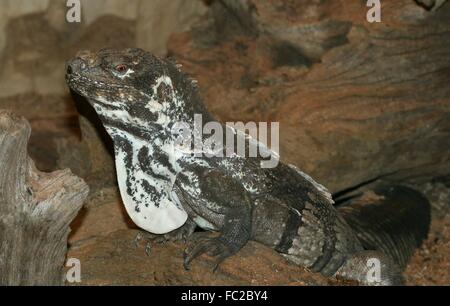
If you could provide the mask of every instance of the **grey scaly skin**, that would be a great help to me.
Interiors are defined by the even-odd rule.
[[[336,275],[366,283],[365,279],[367,254],[353,231],[335,208],[330,193],[322,186],[293,166],[280,163],[274,168],[261,168],[261,157],[247,158],[235,154],[228,157],[210,157],[177,147],[176,138],[172,130],[173,124],[181,121],[187,123],[194,129],[194,114],[202,114],[204,123],[213,120],[200,99],[196,85],[170,61],[158,58],[140,49],[102,50],[96,53],[83,52],[68,63],[66,80],[73,91],[86,98],[96,111],[114,143],[117,174],[121,195],[128,214],[139,227],[151,233],[162,234],[179,231],[183,237],[193,233],[195,226],[208,230],[221,232],[218,237],[201,239],[187,248],[185,252],[185,268],[196,257],[205,252],[216,257],[216,267],[224,259],[235,254],[251,239],[262,243],[276,250],[292,262],[328,276]],[[379,258],[382,262],[381,278],[375,284],[397,284],[399,278],[392,261],[379,252],[371,252],[369,256]]]

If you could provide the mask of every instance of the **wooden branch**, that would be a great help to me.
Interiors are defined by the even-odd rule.
[[[77,214],[88,194],[88,186],[79,178],[75,176],[68,170],[57,171],[50,173],[44,173],[37,170],[27,153],[27,144],[31,129],[27,121],[23,118],[4,111],[0,111],[0,285],[59,285],[63,283],[63,270],[67,247],[67,237],[70,231],[69,225]]]

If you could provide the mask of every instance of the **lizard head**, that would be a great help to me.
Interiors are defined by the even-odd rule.
[[[67,63],[66,80],[70,88],[77,93],[85,97],[94,108],[105,126],[112,126],[121,128],[130,127],[145,129],[161,128],[177,121],[185,121],[193,117],[194,113],[204,113],[205,110],[198,96],[196,87],[188,77],[178,70],[174,63],[168,60],[161,59],[141,49],[132,49],[118,50],[104,49],[97,52],[82,51],[73,59]]]

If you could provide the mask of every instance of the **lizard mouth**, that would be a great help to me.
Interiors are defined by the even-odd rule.
[[[93,82],[88,78],[78,74],[66,74],[66,82],[68,85],[70,89],[83,96],[87,96],[85,90],[82,89],[87,87],[85,86],[90,86]]]
[[[99,101],[101,96],[106,96],[107,90],[110,95],[111,91],[106,83],[93,80],[85,76],[78,74],[66,74],[66,81],[70,89],[74,91],[77,94],[87,99],[88,103],[95,109],[97,104],[106,110],[114,110],[118,108],[113,105],[109,103]]]
[[[71,89],[78,94],[86,98],[94,100],[98,100],[98,97],[107,96],[113,96],[120,92],[128,90],[130,91],[134,89],[134,88],[121,84],[120,85],[112,82],[110,83],[92,78],[78,73],[74,73],[72,74],[66,74],[66,81],[70,89]]]
[[[92,87],[98,88],[98,89],[111,87],[115,87],[114,84],[108,84],[104,82],[92,79],[83,75],[79,74],[67,74],[66,77],[67,82],[70,88],[71,88],[79,92],[81,88]],[[116,84],[116,87],[123,87],[121,86],[117,86]]]
[[[107,82],[91,78],[84,75],[78,74],[66,74],[66,81],[71,89],[78,91],[80,87],[83,88],[88,87],[100,89],[111,92],[115,89],[122,89],[135,90],[134,87],[126,85],[113,82],[107,83]]]

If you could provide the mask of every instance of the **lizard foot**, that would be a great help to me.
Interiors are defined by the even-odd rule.
[[[187,248],[184,252],[184,266],[185,270],[190,270],[190,263],[197,257],[205,253],[216,258],[214,263],[213,272],[215,272],[221,263],[228,257],[235,253],[221,237],[217,237],[213,238],[203,238],[193,245]]]
[[[136,236],[133,241],[135,248],[138,248],[141,241],[144,239],[146,240],[145,253],[146,253],[148,257],[150,254],[152,243],[154,241],[158,241],[163,237],[157,237],[162,235],[157,235],[146,232],[138,232]]]
[[[157,241],[162,240],[160,239],[164,237],[158,237],[163,235],[158,235],[142,231],[141,231],[137,233],[133,241],[135,247],[138,248],[141,241],[145,239],[148,242],[146,243],[150,243],[152,241]]]
[[[152,248],[152,244],[164,244],[171,241],[179,241],[185,243],[188,236],[186,233],[176,232],[177,233],[172,232],[165,234],[160,235],[156,234],[153,234],[145,232],[141,232],[136,235],[134,240],[134,244],[137,249],[141,241],[145,239],[146,240],[145,245],[145,252],[147,256],[149,256]]]
[[[189,220],[187,220],[185,224],[181,227],[171,232],[161,235],[156,235],[154,236],[158,236],[152,240],[157,243],[175,242],[179,242],[186,243],[188,238],[194,233],[196,226],[196,225],[193,221]]]
[[[164,243],[172,241],[175,242],[179,242],[186,243],[188,238],[192,235],[193,231],[192,229],[192,232],[189,228],[183,227],[179,229],[163,235],[160,235],[159,239],[156,241],[159,243]]]

